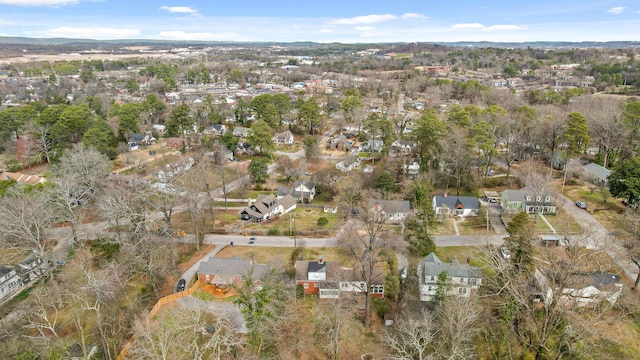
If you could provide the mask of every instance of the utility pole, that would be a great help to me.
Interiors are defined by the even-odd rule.
[[[488,208],[486,210],[486,224],[487,234],[489,234],[489,223]]]

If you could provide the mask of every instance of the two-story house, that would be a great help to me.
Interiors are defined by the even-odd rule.
[[[552,214],[556,213],[556,208],[551,193],[547,190],[541,190],[537,191],[530,187],[526,187],[519,190],[507,189],[501,193],[500,203],[501,207],[504,211],[510,211],[515,212],[524,211],[530,214],[540,213],[545,214]]]
[[[303,287],[303,292],[308,295],[317,294],[320,299],[333,299],[337,298],[342,294],[361,294],[366,293],[368,284],[353,268],[343,267],[337,262],[325,262],[321,255],[318,261],[297,261],[295,265],[295,284]],[[376,272],[373,278],[370,291],[370,297],[384,297],[384,287],[383,283],[384,279],[381,272]]]
[[[481,268],[460,263],[456,260],[450,263],[444,263],[433,253],[429,253],[420,263],[418,267],[420,301],[434,301],[440,286],[446,286],[445,293],[449,295],[453,295],[461,297],[466,297],[470,296],[471,292],[478,289],[482,282],[482,273]],[[446,276],[446,281],[443,283],[439,278],[443,272]]]

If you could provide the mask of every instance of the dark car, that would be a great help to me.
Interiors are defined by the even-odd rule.
[[[184,291],[186,287],[186,280],[184,279],[179,279],[176,290],[178,292]]]
[[[248,244],[254,244],[256,240],[256,239],[255,237],[251,237],[248,242]]]
[[[578,201],[574,204],[577,204],[575,205],[582,209],[586,209],[587,206],[585,202],[579,201]]]

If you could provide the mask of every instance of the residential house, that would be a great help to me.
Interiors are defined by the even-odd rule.
[[[620,275],[603,272],[581,272],[567,276],[567,274],[557,274],[553,282],[554,275],[549,276],[536,268],[534,275],[536,281],[536,285],[540,290],[541,297],[545,304],[550,304],[556,296],[559,303],[567,307],[594,307],[606,300],[611,304],[615,304],[623,289],[622,279]]]
[[[416,162],[411,163],[413,164],[407,165],[406,164],[405,169],[406,173],[413,176],[414,175],[418,175],[420,171],[420,165]]]
[[[391,145],[391,152],[395,154],[410,154],[416,146],[417,145],[413,142],[407,140],[401,139],[396,139]]]
[[[292,194],[295,199],[302,202],[310,203],[314,198],[316,194],[316,185],[312,180],[307,179],[303,180],[294,182]]]
[[[172,138],[167,138],[166,142],[166,146],[169,147],[176,149],[180,149],[186,147],[187,145],[187,140],[183,138],[171,137]]]
[[[360,162],[359,158],[355,157],[348,157],[343,160],[337,163],[336,166],[337,169],[344,172],[349,172],[353,170],[355,168],[359,166],[359,162]]]
[[[552,214],[556,213],[556,207],[553,201],[551,194],[545,190],[543,190],[536,192],[530,187],[526,187],[519,190],[507,189],[501,193],[500,203],[501,207],[505,211],[511,211],[515,212],[524,211],[530,214],[535,213]]]
[[[584,171],[591,177],[596,180],[599,185],[604,187],[608,187],[608,178],[612,171],[604,167],[595,163],[589,163],[583,167]]]
[[[359,274],[361,274],[352,268],[342,267],[336,262],[325,262],[321,255],[317,261],[297,261],[295,265],[295,284],[302,287],[304,293],[309,295],[314,294],[318,294],[320,299],[337,299],[342,293],[359,294],[366,293],[367,289],[367,284]],[[376,272],[371,287],[370,296],[380,298],[384,296],[384,287],[383,283],[384,279],[381,272]]]
[[[294,136],[292,132],[288,130],[287,131],[280,133],[276,133],[272,138],[275,144],[284,144],[289,145],[293,144],[294,140]]]
[[[477,216],[479,209],[479,202],[476,197],[462,196],[449,196],[446,194],[443,196],[437,195],[433,197],[432,204],[436,216],[458,216],[462,217],[473,216]]]
[[[384,148],[384,142],[381,140],[369,140],[359,145],[359,150],[363,152],[381,152]]]
[[[218,136],[222,136],[226,134],[227,130],[225,125],[219,124],[213,124],[205,127],[203,131],[203,134],[208,135]]]
[[[212,151],[211,151],[206,154],[209,158],[214,164],[223,164],[226,160],[232,161],[234,157],[232,151],[228,149],[225,145],[219,144],[215,144]]]
[[[345,151],[349,152],[352,148],[353,144],[345,135],[341,134],[336,136],[335,136],[330,139],[327,144],[327,149],[332,150]]]
[[[235,153],[239,155],[241,155],[250,154],[252,150],[251,149],[251,145],[247,142],[243,142],[241,141],[237,143]]]
[[[17,291],[23,284],[22,278],[19,275],[16,268],[2,265],[0,265],[0,300],[4,299]]]
[[[369,211],[373,216],[373,218],[380,221],[383,220],[390,222],[397,223],[402,222],[409,214],[411,210],[409,201],[399,200],[392,200],[370,199],[368,202]]]
[[[251,220],[255,222],[261,222],[265,220],[268,220],[278,215],[286,214],[292,211],[296,208],[296,200],[291,195],[287,195],[279,199],[275,196],[271,194],[267,195],[259,194],[255,202],[251,204],[240,213],[242,220]]]
[[[443,273],[447,276],[446,283],[446,294],[462,297],[469,297],[472,291],[477,290],[482,282],[482,271],[480,267],[472,266],[468,264],[462,264],[455,260],[450,263],[444,263],[433,253],[431,253],[422,260],[418,266],[419,287],[420,297],[420,301],[431,301],[435,300],[439,287],[443,285],[439,277]]]
[[[315,196],[316,192],[316,187],[314,182],[308,179],[305,180],[295,181],[293,187],[282,186],[278,187],[276,198],[280,199],[290,194],[296,201],[305,203],[310,203]]]
[[[211,257],[206,261],[202,261],[198,267],[197,276],[199,284],[209,284],[213,285],[222,293],[227,293],[233,286],[240,287],[244,285],[247,275],[251,274],[253,280],[253,284],[259,287],[262,285],[262,279],[268,275],[271,269],[269,266],[256,264],[252,260],[248,260],[237,258],[221,258]]]
[[[235,127],[233,130],[232,135],[236,137],[245,138],[247,138],[249,135],[251,130],[249,129],[251,128],[241,127]]]

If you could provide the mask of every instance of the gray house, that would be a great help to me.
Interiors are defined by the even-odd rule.
[[[433,253],[431,253],[422,260],[418,266],[420,301],[433,301],[442,282],[438,280],[441,273],[446,274],[448,287],[446,294],[462,297],[469,297],[472,290],[478,289],[482,282],[482,270],[478,267],[460,263],[456,260],[450,263],[444,263]]]
[[[515,212],[524,211],[530,214],[537,213],[548,214],[552,214],[556,213],[556,208],[551,195],[548,191],[536,191],[530,187],[526,187],[519,190],[507,189],[501,193],[500,203],[501,207],[504,211],[510,211]]]
[[[602,186],[608,187],[608,178],[611,173],[611,170],[605,168],[595,163],[589,163],[583,167],[584,171],[590,176],[597,180],[598,184]]]

